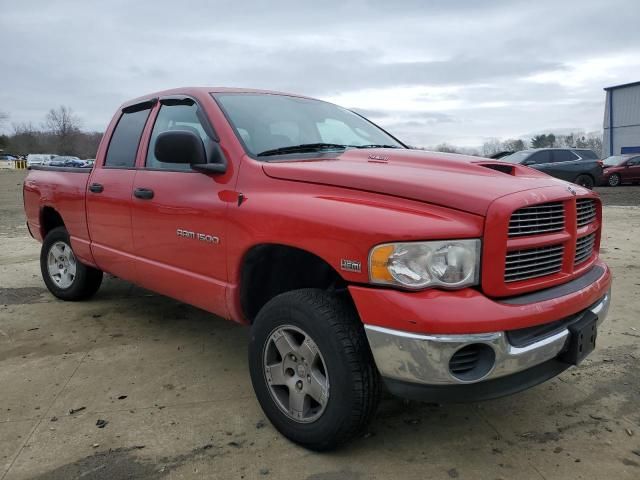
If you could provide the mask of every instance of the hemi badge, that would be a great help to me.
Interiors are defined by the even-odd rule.
[[[341,269],[347,271],[359,273],[361,272],[361,262],[355,260],[341,259]]]

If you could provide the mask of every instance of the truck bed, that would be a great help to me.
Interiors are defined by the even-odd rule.
[[[27,225],[32,236],[39,241],[43,240],[42,226],[54,220],[52,216],[55,212],[64,218],[65,225],[69,233],[73,249],[81,260],[93,263],[90,253],[88,232],[85,208],[86,187],[92,169],[87,168],[34,166],[30,170],[24,182],[23,192]]]

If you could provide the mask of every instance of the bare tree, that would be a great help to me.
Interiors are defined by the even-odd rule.
[[[4,125],[6,121],[7,121],[9,117],[8,113],[1,111],[0,112],[0,130]]]
[[[499,139],[495,138],[491,138],[484,142],[482,146],[482,155],[486,157],[490,157],[490,156],[500,152],[504,149]]]
[[[523,140],[521,139],[507,139],[502,144],[504,151],[514,151],[512,152],[520,151],[525,149],[525,145]]]
[[[25,122],[21,123],[15,123],[12,125],[13,129],[13,134],[10,138],[10,146],[12,152],[20,154],[39,153],[43,147],[43,134],[39,131],[29,122]]]
[[[80,132],[80,121],[76,115],[74,115],[72,109],[61,105],[58,109],[51,109],[48,113],[45,120],[45,128],[54,138],[58,153],[63,154],[72,154],[75,149],[75,143]]]
[[[459,153],[459,151],[458,147],[446,143],[442,143],[434,147],[433,146],[433,151],[445,153]]]

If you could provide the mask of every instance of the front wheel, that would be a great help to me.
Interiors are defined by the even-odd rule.
[[[575,184],[579,185],[588,189],[593,189],[595,184],[594,180],[590,175],[586,175],[582,174],[584,175],[579,175],[574,182]]]
[[[612,187],[614,187],[619,186],[621,182],[621,178],[620,175],[614,173],[609,176],[608,181],[608,185]]]
[[[375,411],[378,399],[378,376],[362,325],[353,307],[346,300],[324,290],[304,289],[284,293],[270,300],[259,313],[252,327],[249,349],[249,364],[253,387],[263,410],[274,426],[289,439],[309,449],[318,450],[332,449],[353,437],[367,425]]]
[[[70,245],[71,244],[68,233],[64,227],[53,228],[46,236],[41,247],[40,261],[42,277],[49,291],[55,296],[64,300],[74,301],[88,298],[94,294],[100,286],[103,275],[102,271],[92,268],[81,263],[76,257]]]

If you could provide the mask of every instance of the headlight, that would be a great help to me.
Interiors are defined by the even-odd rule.
[[[371,250],[369,257],[369,272],[370,282],[378,284],[395,285],[411,289],[422,289],[428,287],[437,286],[447,288],[460,288],[478,283],[481,243],[479,239],[464,240],[396,243],[378,245]]]

